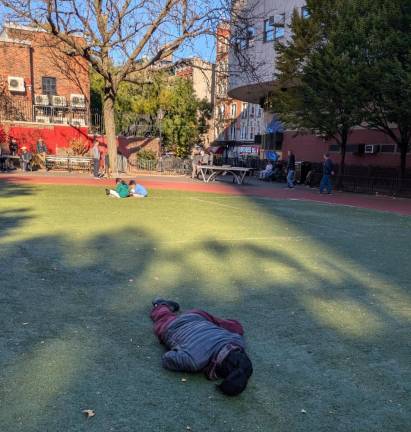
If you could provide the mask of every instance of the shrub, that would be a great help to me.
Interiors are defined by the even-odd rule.
[[[75,156],[83,156],[88,152],[89,148],[89,147],[88,143],[83,140],[79,138],[75,138],[69,141],[69,149],[68,149],[71,154]]]
[[[136,155],[136,159],[152,160],[156,160],[157,158],[157,157],[156,153],[152,150],[148,150],[150,149],[146,150],[140,150]]]

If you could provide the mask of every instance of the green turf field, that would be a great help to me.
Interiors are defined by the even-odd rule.
[[[107,199],[102,188],[63,186],[14,186],[1,183],[0,192],[0,432],[75,432],[185,432],[259,432],[409,432],[411,428],[411,263],[410,258],[411,218],[384,213],[309,203],[163,191],[153,191],[148,199]],[[220,316],[240,319],[245,327],[249,353],[254,363],[254,374],[245,393],[235,399],[222,396],[202,375],[177,374],[163,370],[159,362],[163,349],[153,336],[148,314],[152,297],[159,294],[178,300],[183,308],[200,307]],[[81,410],[94,409],[97,416],[86,421]]]

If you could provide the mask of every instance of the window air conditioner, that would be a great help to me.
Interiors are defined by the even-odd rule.
[[[35,105],[46,106],[50,105],[49,104],[49,99],[48,95],[35,95]]]
[[[85,127],[86,125],[85,119],[79,118],[77,119],[73,119],[71,122],[72,126],[77,127]]]
[[[270,16],[269,19],[269,24],[270,26],[274,26],[278,25],[281,26],[285,24],[285,13],[281,14],[278,14],[274,16]]]
[[[379,145],[365,145],[365,148],[364,153],[367,154],[375,154],[379,152]]]
[[[66,105],[66,98],[63,96],[52,96],[52,105],[58,107],[65,107]]]
[[[81,94],[71,94],[70,99],[71,106],[77,108],[85,108],[85,96]]]
[[[39,115],[37,116],[36,117],[36,122],[41,123],[50,123],[50,117],[46,116]]]
[[[25,87],[24,78],[20,77],[13,77],[9,76],[8,79],[8,88],[10,92],[25,92]]]

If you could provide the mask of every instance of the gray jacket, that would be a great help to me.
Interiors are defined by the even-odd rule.
[[[166,333],[164,340],[165,345],[171,350],[162,356],[162,364],[164,368],[176,371],[196,372],[205,369],[213,359],[215,359],[222,348],[230,343],[243,349],[245,348],[245,343],[243,338],[240,334],[233,333],[209,321],[202,316],[194,313],[187,313],[182,315],[171,324]]]

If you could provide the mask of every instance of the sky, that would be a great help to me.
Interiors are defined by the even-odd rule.
[[[213,37],[204,35],[197,38],[188,45],[188,44],[178,50],[174,54],[174,59],[177,60],[184,58],[193,57],[199,57],[209,62],[215,62],[216,55],[215,46],[215,40]],[[4,6],[0,5],[0,29],[7,20],[5,11]]]

